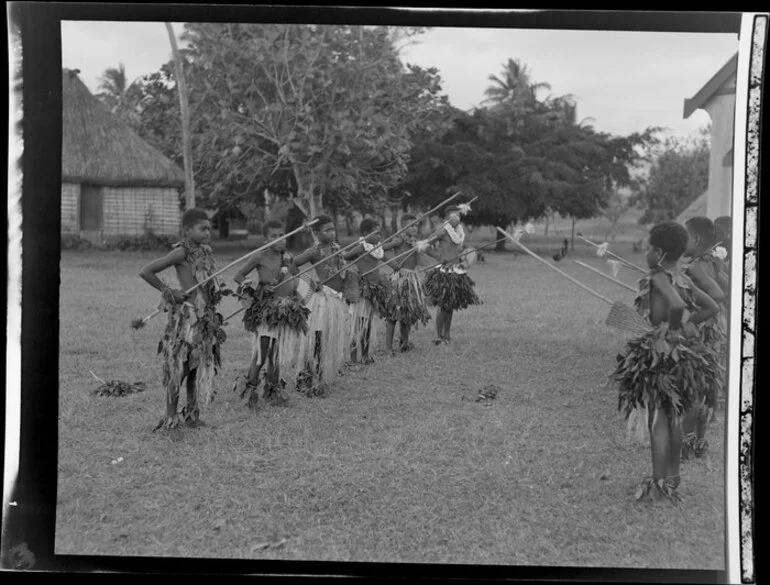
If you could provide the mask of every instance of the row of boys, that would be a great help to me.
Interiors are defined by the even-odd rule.
[[[453,311],[481,303],[463,266],[465,239],[459,207],[451,206],[445,209],[445,220],[440,229],[424,240],[419,240],[415,216],[404,215],[401,222],[410,222],[403,233],[381,242],[379,224],[367,218],[361,222],[361,237],[355,245],[342,249],[336,242],[335,223],[330,216],[320,215],[313,227],[314,244],[294,258],[287,252],[284,227],[277,221],[266,222],[263,233],[270,247],[249,257],[234,277],[244,309],[243,324],[252,335],[252,357],[247,373],[236,380],[233,388],[251,408],[266,400],[285,401],[287,384],[308,395],[322,395],[349,359],[352,364],[369,364],[379,322],[385,321],[386,350],[392,352],[397,323],[400,331],[399,350],[410,351],[409,332],[416,324],[426,325],[430,318],[428,304],[436,306],[436,345],[449,343]],[[182,423],[193,427],[201,425],[199,397],[206,403],[214,399],[213,378],[221,364],[221,348],[226,336],[217,306],[229,291],[213,278],[191,294],[185,293],[212,275],[216,269],[209,244],[211,228],[206,211],[191,209],[182,218],[184,237],[167,255],[144,266],[139,276],[162,293],[162,307],[168,314],[168,323],[157,351],[163,356],[163,383],[167,395],[166,414],[155,428],[175,429]],[[174,289],[160,279],[157,274],[173,266],[181,288]],[[187,390],[187,405],[178,413],[179,392],[183,383]],[[425,272],[418,269],[425,254],[436,267]],[[386,262],[393,271],[386,279],[379,269]],[[386,261],[383,253],[391,249],[395,256]],[[311,278],[307,264],[314,266],[316,278]]]

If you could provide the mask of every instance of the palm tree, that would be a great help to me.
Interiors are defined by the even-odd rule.
[[[510,59],[502,65],[503,69],[500,77],[491,74],[488,78],[494,84],[485,90],[486,102],[491,102],[499,104],[505,102],[514,102],[523,103],[536,101],[537,90],[544,89],[550,90],[550,85],[546,83],[533,83],[528,67],[517,59]]]
[[[106,69],[100,78],[100,83],[98,88],[101,92],[97,96],[113,113],[130,122],[136,105],[130,91],[133,85],[133,82],[129,84],[124,64],[120,62],[117,68],[110,68]]]

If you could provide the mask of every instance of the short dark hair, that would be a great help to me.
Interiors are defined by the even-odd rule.
[[[412,214],[403,214],[401,218],[402,227],[403,225],[416,221],[417,217]]]
[[[715,230],[717,237],[721,239],[729,239],[731,231],[732,220],[730,216],[720,216],[714,220]]]
[[[377,221],[370,218],[366,218],[361,221],[359,228],[362,235],[371,233],[380,227]]]
[[[204,210],[199,208],[192,208],[185,211],[182,217],[182,226],[186,228],[195,226],[198,223],[205,220],[208,221],[210,220],[208,213]]]
[[[312,230],[316,232],[320,232],[323,227],[324,226],[330,223],[333,224],[335,223],[333,218],[324,214],[322,214],[315,217],[314,219],[318,222],[312,225]]]
[[[649,233],[649,242],[650,246],[661,249],[665,254],[668,261],[677,261],[687,249],[689,236],[686,228],[677,222],[673,221],[664,221],[652,227]]]
[[[269,230],[274,229],[278,229],[282,230],[285,229],[283,224],[277,220],[270,220],[265,223],[262,230],[263,236],[267,237]]]
[[[696,216],[689,219],[685,222],[685,226],[689,228],[694,233],[700,237],[704,241],[705,245],[710,246],[714,244],[716,240],[716,234],[714,222],[705,216]]]

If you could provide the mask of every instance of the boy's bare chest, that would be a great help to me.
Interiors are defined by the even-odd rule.
[[[447,237],[441,241],[440,248],[440,254],[441,260],[448,260],[453,258],[457,256],[460,252],[462,244],[456,244]]]
[[[271,283],[275,281],[279,274],[281,269],[281,255],[269,255],[261,258],[257,268],[259,272],[259,276],[260,282],[267,283]]]
[[[328,257],[334,252],[324,250],[320,250],[316,270],[318,274],[324,277],[330,276],[340,268],[340,256],[338,255],[332,258]]]
[[[368,277],[376,278],[379,272],[373,269],[377,268],[380,262],[369,254],[365,254],[357,263],[359,267],[361,274],[363,274],[371,270],[375,271],[367,276]]]

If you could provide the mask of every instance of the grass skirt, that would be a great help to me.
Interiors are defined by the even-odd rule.
[[[665,339],[668,327],[658,327],[628,342],[624,352],[617,355],[617,366],[609,378],[617,385],[619,392],[618,410],[622,410],[628,422],[628,433],[642,441],[647,430],[649,406],[653,406],[653,413],[665,405],[674,416],[680,416],[690,407],[698,403],[713,404],[718,388],[722,369],[714,352],[705,347],[699,337],[682,337],[678,343],[672,344]]]
[[[324,285],[321,290],[313,293],[308,302],[307,307],[310,312],[308,319],[308,333],[301,337],[297,354],[297,363],[299,368],[317,373],[323,381],[330,382],[337,374],[347,355],[349,338],[348,333],[347,307],[341,294]],[[321,348],[320,362],[316,371],[316,332],[320,332]]]
[[[369,355],[374,352],[384,335],[384,322],[378,315],[373,305],[370,301],[362,299],[360,302],[348,304],[348,337],[350,341],[348,359],[352,359],[352,352],[356,353],[359,358],[363,355],[364,344],[368,347]],[[368,336],[365,336],[368,328]]]
[[[299,349],[307,335],[299,333],[291,328],[285,326],[277,327],[270,327],[262,326],[252,336],[252,361],[256,358],[256,363],[265,364],[268,356],[262,356],[260,338],[267,337],[277,340],[277,364],[280,372],[280,376],[290,384],[295,382],[301,369],[298,359]]]
[[[413,270],[403,268],[390,274],[391,291],[386,304],[385,315],[386,320],[400,322],[411,327],[419,323],[426,326],[431,317],[424,288],[418,273]]]
[[[473,288],[475,284],[465,272],[456,272],[454,267],[440,267],[430,271],[425,282],[425,291],[428,296],[430,304],[445,312],[454,311],[464,309],[471,305],[480,305],[482,302]]]

